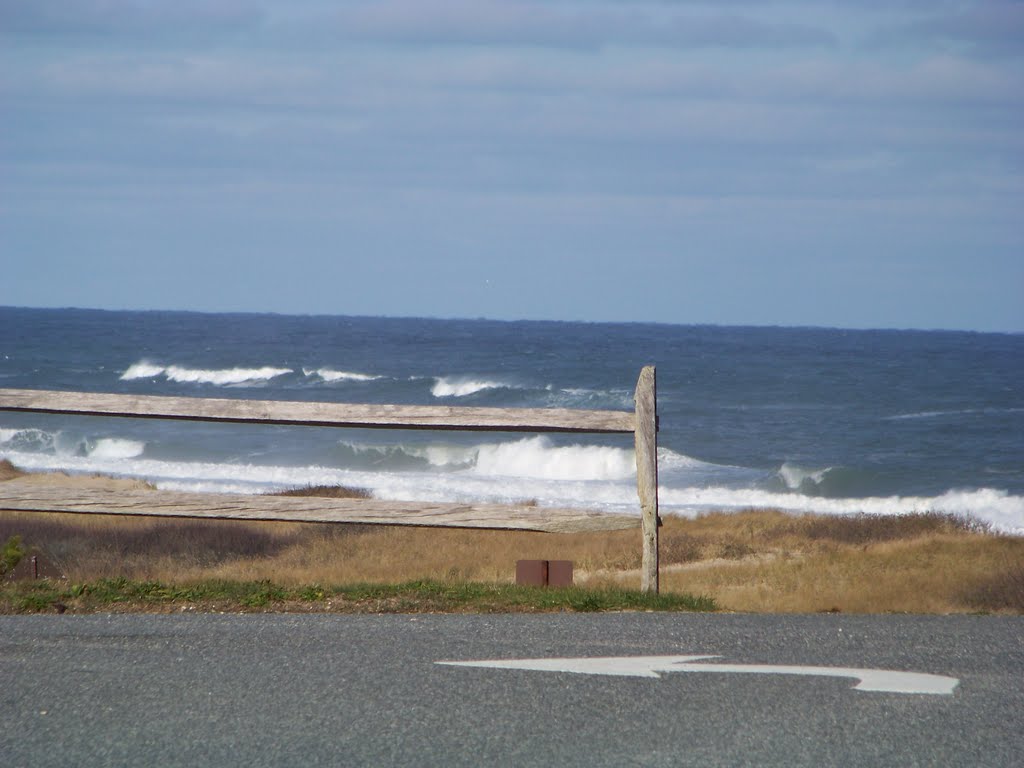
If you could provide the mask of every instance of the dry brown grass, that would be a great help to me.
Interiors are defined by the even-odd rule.
[[[712,595],[725,607],[741,611],[794,612],[835,611],[862,613],[893,612],[947,613],[1012,607],[971,598],[972,592],[1007,567],[1007,561],[1024,562],[1024,548],[1021,541],[991,537],[935,535],[862,547],[837,546],[809,552],[783,552],[769,558],[744,560],[731,565],[713,563],[687,570],[668,571],[663,582],[668,590],[685,590]]]
[[[0,543],[15,534],[74,582],[116,577],[181,584],[205,579],[264,580],[287,586],[365,582],[400,583],[418,579],[507,583],[513,581],[517,559],[572,559],[578,584],[639,587],[640,530],[569,534],[404,527],[139,518],[117,516],[0,512]],[[934,514],[893,517],[850,517],[794,516],[771,510],[754,510],[732,514],[715,513],[691,520],[667,516],[661,533],[662,591],[708,595],[726,610],[777,612],[1024,612],[1024,538],[994,535],[969,520]]]
[[[662,537],[662,589],[712,595],[723,608],[740,611],[793,612],[839,611],[859,613],[900,612],[944,613],[982,611],[1024,612],[1024,538],[993,535],[974,520],[930,513],[901,516],[826,517],[810,515],[792,516],[776,511],[759,510],[733,514],[715,514],[667,525]],[[603,573],[597,580],[618,582],[635,578],[633,574]]]
[[[367,489],[336,485],[319,485],[315,486],[308,486],[280,491],[269,495],[288,497],[318,497],[352,499],[367,499],[372,498],[371,492]]]
[[[425,578],[505,582],[513,581],[516,559],[574,559],[577,568],[639,567],[637,533],[626,531],[567,535],[527,532],[358,525],[174,519],[51,513],[0,512],[0,540],[15,534],[59,568],[70,579],[80,581],[113,577],[174,582],[207,578],[242,579],[267,579],[282,584],[373,582],[396,583]]]

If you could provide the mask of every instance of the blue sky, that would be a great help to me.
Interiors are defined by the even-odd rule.
[[[240,0],[0,0],[0,305],[747,324],[1024,330],[1024,3],[903,0],[853,2],[408,0],[251,2]]]

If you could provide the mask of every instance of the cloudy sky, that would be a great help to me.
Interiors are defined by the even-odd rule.
[[[174,0],[0,0],[0,305],[267,311],[297,313],[934,328],[1024,332],[1024,2],[919,0],[806,1],[526,0]]]

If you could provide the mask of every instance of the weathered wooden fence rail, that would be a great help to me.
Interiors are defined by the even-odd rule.
[[[642,368],[635,392],[636,411],[383,405],[174,397],[16,389],[0,389],[0,411],[217,422],[330,427],[553,433],[634,434],[643,548],[641,590],[658,592],[658,538],[656,373],[653,366]],[[615,529],[635,525],[635,518],[576,509],[551,509],[522,504],[468,504],[191,493],[123,489],[115,494],[99,489],[69,488],[10,479],[0,483],[0,509],[171,516],[470,527],[555,531]]]

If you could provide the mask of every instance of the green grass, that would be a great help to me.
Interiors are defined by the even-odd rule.
[[[20,536],[14,535],[7,540],[0,549],[0,577],[14,569],[25,555],[25,549],[22,544]]]
[[[363,613],[454,613],[656,611],[715,611],[717,607],[713,598],[680,594],[648,595],[624,589],[542,588],[465,582],[415,581],[402,584],[360,584],[340,586],[310,585],[292,588],[266,582],[208,581],[178,585],[120,579],[105,579],[79,584],[48,580],[12,582],[0,585],[0,614],[64,612],[85,613],[114,611],[137,612],[186,610],[243,612],[265,610],[307,612]]]

